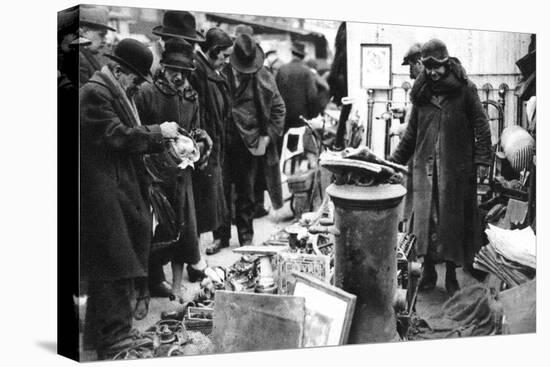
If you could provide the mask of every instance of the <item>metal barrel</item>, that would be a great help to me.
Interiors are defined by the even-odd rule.
[[[335,255],[335,285],[340,288],[357,296],[357,300],[348,340],[349,344],[383,342],[398,340],[395,313],[393,306],[397,285],[396,273],[397,269],[396,251],[397,247],[398,207],[406,191],[402,185],[388,184],[366,187],[351,185],[337,185],[333,184],[326,189],[335,204],[335,226],[340,233],[336,238]]]

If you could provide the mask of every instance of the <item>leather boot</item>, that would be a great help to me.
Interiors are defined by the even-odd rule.
[[[221,239],[217,238],[219,239],[215,239],[211,246],[207,247],[205,251],[207,255],[212,255],[218,253],[222,248],[229,247],[229,242],[230,241]]]
[[[429,259],[425,259],[422,268],[422,274],[420,280],[419,286],[419,290],[425,291],[434,289],[436,285],[437,281],[437,272],[435,268],[435,264]]]
[[[446,271],[445,286],[449,297],[451,297],[460,289],[456,276],[456,265],[452,262],[447,260],[446,265]]]

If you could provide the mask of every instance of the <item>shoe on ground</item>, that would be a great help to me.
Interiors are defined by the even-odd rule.
[[[451,264],[447,263],[446,270],[445,286],[448,296],[451,297],[460,289],[456,276],[456,270],[454,264]]]
[[[255,210],[254,215],[254,219],[262,218],[263,217],[269,214],[269,210],[268,212],[264,207],[257,207]]]
[[[171,284],[166,281],[162,281],[162,282],[154,284],[150,284],[149,286],[150,292],[150,296],[153,297],[168,298],[171,294],[172,293],[171,288]]]
[[[431,264],[424,263],[421,277],[419,283],[419,290],[424,291],[431,290],[435,288],[437,281],[437,272],[435,268],[435,265]]]
[[[212,255],[217,253],[223,248],[229,247],[229,240],[215,239],[214,241],[205,251],[207,255]]]

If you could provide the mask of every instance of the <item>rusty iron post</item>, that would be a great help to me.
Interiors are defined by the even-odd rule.
[[[348,343],[353,344],[394,341],[398,339],[395,314],[393,303],[397,286],[397,264],[396,255],[398,220],[398,206],[406,192],[404,186],[393,184],[384,184],[370,187],[350,185],[331,185],[326,189],[335,205],[335,226],[340,234],[336,237],[335,252],[335,286],[358,296],[349,336]]]

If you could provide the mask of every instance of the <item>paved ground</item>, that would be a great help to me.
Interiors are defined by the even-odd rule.
[[[440,309],[442,305],[448,298],[444,287],[445,269],[444,265],[437,266],[439,276],[435,290],[419,293],[416,310],[419,316],[423,317],[432,314]],[[232,227],[232,239],[229,248],[222,249],[219,253],[211,256],[206,255],[205,250],[210,244],[212,240],[211,234],[206,234],[200,237],[200,246],[202,255],[206,260],[210,266],[229,266],[238,260],[241,256],[231,251],[239,246],[236,234],[236,226]],[[138,329],[143,331],[159,320],[162,311],[167,311],[181,309],[182,305],[177,302],[169,300],[165,298],[151,298],[149,313],[146,318],[140,321],[134,321],[134,326]],[[292,222],[288,220],[281,220],[272,212],[267,216],[254,221],[255,234],[254,243],[258,245],[267,239],[272,233],[289,225]],[[185,291],[184,296],[186,301],[191,301],[200,288],[199,283],[189,283],[186,271],[184,274],[184,285]],[[472,284],[477,281],[469,275],[458,269],[457,276],[459,283],[462,287]],[[290,216],[291,214],[288,204],[277,214],[282,218]],[[165,266],[166,280],[171,281],[171,273],[170,265]],[[93,352],[87,352],[84,356],[84,360],[96,360]]]

